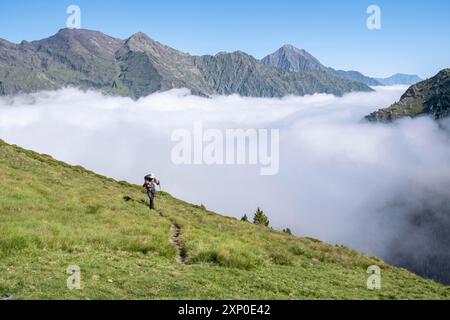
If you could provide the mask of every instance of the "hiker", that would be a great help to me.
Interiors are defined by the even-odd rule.
[[[145,182],[143,186],[147,189],[147,191],[149,198],[149,205],[151,210],[155,209],[154,202],[155,195],[157,186],[160,186],[160,182],[156,177],[154,174],[149,174],[144,178]]]

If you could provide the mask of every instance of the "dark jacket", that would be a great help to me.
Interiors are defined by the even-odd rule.
[[[159,181],[155,179],[153,180],[148,180],[144,183],[143,187],[145,187],[146,188],[149,195],[154,196],[156,192],[156,186],[159,185]]]

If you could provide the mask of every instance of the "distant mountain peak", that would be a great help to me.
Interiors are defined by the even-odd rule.
[[[55,34],[51,36],[41,40],[37,41],[33,41],[34,43],[39,42],[62,41],[67,42],[68,42],[78,37],[82,37],[85,35],[89,35],[89,34],[88,30],[80,29],[74,29],[64,28],[62,29],[61,29]]]
[[[114,45],[116,46],[123,43],[121,39],[114,38],[101,32],[92,30],[84,29],[76,29],[64,28],[59,30],[56,34],[47,38],[40,40],[30,42],[33,44],[65,43],[71,44],[82,43],[83,45],[96,43],[99,45]]]
[[[62,28],[58,30],[58,31],[55,35],[73,34],[74,33],[83,33],[87,31],[88,31],[88,29],[84,29],[66,28]]]
[[[372,78],[365,76],[359,72],[355,71],[350,71],[336,70],[332,68],[324,66],[320,61],[304,49],[300,49],[290,44],[285,44],[275,52],[265,57],[261,61],[263,64],[270,65],[289,72],[321,72],[333,75],[339,78],[356,82],[362,83],[368,86],[374,86],[381,85],[379,82]]]
[[[58,55],[63,60],[67,58],[66,55],[70,52],[82,55],[94,55],[109,60],[113,59],[115,53],[123,44],[123,40],[117,39],[98,31],[83,29],[73,29],[65,28],[60,30],[54,35],[44,39],[30,42],[23,42],[21,46],[34,46],[38,52],[42,50],[54,56]]]
[[[291,44],[285,44],[278,50],[288,50],[301,51],[305,51],[302,49],[300,49]]]
[[[295,45],[289,44],[285,44],[277,51],[293,52],[300,53],[304,54],[305,53],[312,57],[314,57],[310,54],[305,50],[294,46]]]
[[[323,71],[327,68],[321,64],[318,59],[317,59],[305,50],[304,49],[300,49],[290,44],[285,44],[275,52],[267,56],[260,61],[264,64],[275,66],[286,71],[295,72],[300,72]]]
[[[245,52],[240,50],[237,50],[231,53],[231,54],[236,56],[247,57],[245,58],[250,58],[254,59],[254,57],[249,54]]]
[[[75,37],[102,37],[113,38],[99,31],[85,29],[65,28],[62,28],[54,35],[52,37],[66,38]]]
[[[128,38],[128,40],[132,40],[142,42],[153,42],[153,41],[148,35],[143,32],[136,32]]]
[[[127,39],[125,41],[125,45],[128,49],[132,51],[143,52],[151,53],[159,55],[164,54],[168,50],[175,50],[171,48],[159,43],[151,38],[146,34],[142,32],[137,32],[132,35]]]

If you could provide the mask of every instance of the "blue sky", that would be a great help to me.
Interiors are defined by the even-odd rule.
[[[43,0],[39,1],[19,0],[2,0],[0,4],[0,37],[15,42],[40,39],[51,35],[66,25],[66,8],[72,3],[81,7],[82,28],[98,30],[116,37],[125,38],[138,31],[143,31],[156,40],[180,50],[194,54],[214,54],[220,51],[242,50],[260,58],[287,43],[306,49],[326,65],[347,70],[354,69],[371,76],[387,76],[397,72],[418,74],[423,77],[429,77],[446,67],[450,67],[450,0],[417,1],[413,0],[315,0],[311,1],[295,0],[258,0],[196,1],[168,0],[164,1],[112,0]],[[366,10],[371,3],[381,7],[382,30],[368,30],[366,26],[367,15]]]

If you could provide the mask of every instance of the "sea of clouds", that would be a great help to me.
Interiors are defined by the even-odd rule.
[[[184,200],[205,205],[208,209],[239,218],[245,213],[250,216],[259,206],[267,213],[273,226],[278,229],[289,227],[295,234],[311,236],[383,257],[389,261],[443,281],[450,281],[448,266],[450,241],[447,230],[450,225],[450,139],[448,123],[438,123],[428,118],[405,119],[393,124],[374,124],[361,121],[364,116],[399,99],[406,87],[377,87],[375,92],[348,94],[342,97],[324,94],[301,97],[269,98],[248,98],[236,96],[219,96],[209,99],[191,95],[183,89],[154,94],[136,101],[123,97],[106,96],[96,92],[72,89],[0,98],[0,138],[7,142],[50,155],[60,160],[79,165],[114,178],[141,184],[146,173],[153,172],[161,179],[163,189]],[[205,127],[223,130],[230,128],[280,129],[280,165],[278,175],[261,177],[259,165],[175,165],[170,157],[174,144],[170,135],[178,128],[192,129],[196,121],[201,121]]]

